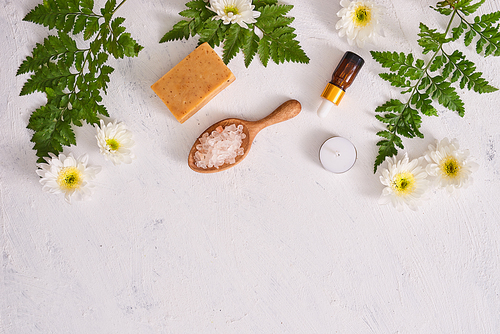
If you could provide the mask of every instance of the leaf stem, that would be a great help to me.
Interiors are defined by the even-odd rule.
[[[115,8],[111,14],[112,17],[116,11],[128,0],[122,0],[122,2]]]

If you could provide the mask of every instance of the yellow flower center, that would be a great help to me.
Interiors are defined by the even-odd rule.
[[[398,196],[401,196],[410,194],[414,191],[416,184],[415,179],[413,174],[408,172],[402,172],[404,173],[400,173],[395,176],[392,183],[392,187]]]
[[[238,15],[239,13],[239,11],[237,7],[232,6],[228,6],[227,8],[226,6],[224,10],[226,15],[229,15],[227,14],[232,13],[234,15]]]
[[[446,177],[453,178],[458,177],[459,173],[460,175],[461,166],[455,157],[449,156],[444,159],[443,159],[441,163],[440,168],[442,172]]]
[[[363,27],[370,23],[371,19],[371,14],[370,10],[367,6],[363,5],[359,5],[355,10],[354,12],[353,21],[357,27]]]
[[[59,173],[57,180],[57,182],[61,189],[66,190],[78,189],[81,185],[83,180],[81,171],[74,167],[64,167]]]
[[[106,143],[110,149],[110,150],[115,151],[120,147],[120,144],[116,139],[112,138],[106,140]]]

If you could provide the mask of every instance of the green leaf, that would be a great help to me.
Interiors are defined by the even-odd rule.
[[[33,74],[31,76],[26,82],[21,90],[20,95],[26,95],[37,91],[41,92],[45,92],[47,87],[66,87],[66,78],[71,75],[69,68],[65,67],[63,63],[61,63],[61,67],[54,63],[49,63],[45,66],[43,66]]]
[[[172,30],[169,31],[161,38],[160,43],[177,40],[188,39],[191,35],[189,24],[190,21],[179,21],[173,26]]]
[[[216,13],[208,8],[210,4],[205,0],[194,0],[186,3],[187,9],[180,12],[180,16],[187,18],[188,20],[178,22],[161,38],[160,43],[177,40],[188,39],[192,36],[199,35],[199,45],[206,42],[213,47],[223,44],[223,61],[227,64],[240,51],[244,54],[245,66],[249,65],[258,52],[262,65],[267,66],[270,59],[279,64],[286,61],[291,62],[308,63],[310,60],[296,39],[295,29],[291,25],[295,18],[286,16],[294,6],[278,4],[278,0],[254,0],[252,3],[260,14],[255,24],[248,24],[248,29],[242,27],[235,23],[227,25],[218,20],[214,20]],[[262,37],[256,32],[256,28],[261,31]]]
[[[452,14],[453,12],[454,11],[450,8],[444,7],[432,7],[431,5],[431,8],[443,15],[448,16]]]
[[[261,26],[259,22],[257,26],[263,33],[263,37],[259,44],[259,54],[261,54],[261,60],[264,59],[266,60],[261,62],[266,66],[269,55],[273,61],[278,64],[285,62],[285,61],[303,63],[309,63],[310,59],[307,56],[297,40],[295,39],[294,28],[279,23],[280,19],[278,18],[275,25],[271,26]],[[261,43],[265,44],[261,47],[260,47]]]
[[[110,54],[121,57],[125,56],[134,57],[142,48],[126,31],[122,25],[124,18],[111,19],[117,7],[116,0],[108,0],[98,15],[93,12],[94,0],[45,0],[26,15],[25,20],[43,25],[57,30],[57,35],[51,35],[44,39],[43,43],[37,44],[30,55],[20,65],[17,74],[31,73],[21,90],[20,95],[25,95],[37,91],[47,94],[47,103],[32,113],[27,127],[34,131],[32,139],[38,158],[47,157],[49,152],[56,154],[62,151],[64,146],[76,144],[72,125],[82,126],[82,120],[95,125],[99,120],[97,114],[109,116],[105,107],[101,103],[103,99],[101,94],[105,94],[110,82],[110,74],[115,70],[106,64]],[[71,32],[73,35],[82,33],[88,47],[79,48],[75,40],[67,33]]]
[[[446,57],[444,56],[438,56],[436,57],[435,57],[429,69],[433,72],[437,71],[437,70],[442,68],[444,66],[446,59]]]
[[[412,86],[410,81],[405,79],[404,77],[394,73],[382,73],[378,75],[383,79],[391,83],[391,85],[395,87],[399,87],[403,88]]]
[[[218,20],[210,20],[210,22],[206,23],[203,28],[199,33],[200,38],[199,40],[199,44],[206,42],[213,48],[220,45],[225,37],[221,33],[220,24],[221,26],[222,21]]]
[[[258,51],[260,59],[262,64],[266,67],[270,58],[270,42],[269,38],[266,34],[260,40],[258,47]]]
[[[225,64],[228,64],[231,59],[235,57],[235,56],[239,51],[243,45],[245,37],[240,26],[236,24],[232,24],[228,31],[224,45],[223,52],[223,56],[222,58]]]
[[[448,55],[445,50],[444,45],[457,40],[463,35],[465,46],[469,46],[477,37],[475,50],[478,54],[500,56],[500,37],[499,26],[494,24],[500,20],[500,12],[495,12],[475,17],[473,22],[468,21],[467,16],[477,11],[486,0],[444,0],[439,2],[432,8],[444,16],[450,16],[446,31],[442,33],[421,23],[418,42],[422,49],[423,54],[430,53],[430,62],[426,64],[423,60],[417,59],[413,66],[414,58],[412,54],[408,54],[393,52],[371,52],[373,58],[392,73],[379,74],[382,78],[390,82],[393,86],[403,88],[402,94],[410,93],[406,104],[398,100],[391,100],[374,110],[378,113],[375,117],[386,126],[386,130],[376,133],[383,139],[378,142],[379,153],[375,161],[374,170],[388,157],[397,154],[397,148],[403,148],[400,135],[410,138],[424,136],[420,131],[422,121],[421,114],[437,117],[438,113],[432,102],[436,101],[442,106],[463,116],[465,112],[464,104],[452,83],[458,83],[460,88],[472,90],[478,93],[498,91],[484,79],[481,72],[477,72],[475,64],[465,58],[464,54],[457,50]],[[452,21],[457,15],[460,19],[458,26],[451,28]],[[430,76],[429,72],[441,72],[441,75]],[[451,38],[447,37],[451,29]]]
[[[455,111],[461,116],[463,117],[465,112],[464,105],[462,101],[456,91],[454,87],[452,87],[450,83],[445,81],[442,77],[438,76],[434,77],[430,77],[432,83],[433,89],[430,95],[433,99],[437,99],[437,100],[441,105],[450,110]]]
[[[409,125],[409,130],[408,130],[404,132],[408,135],[404,135],[409,138],[412,138],[416,136],[421,138],[425,137],[424,136],[419,130],[421,126],[422,120],[417,110],[409,107],[407,107],[407,112],[404,113],[405,117],[404,119],[405,123],[403,123]],[[400,126],[399,129],[403,129],[403,126]],[[418,97],[418,94],[414,95],[414,96]]]
[[[245,59],[245,65],[248,69],[248,67],[252,61],[258,50],[260,38],[257,36],[253,30],[244,30],[245,38],[243,46],[243,51]]]
[[[82,32],[84,30],[87,23],[87,18],[89,17],[81,15],[76,18],[73,28],[73,34],[78,34]]]
[[[417,110],[413,109],[408,104],[404,104],[399,100],[393,99],[388,101],[384,104],[376,108],[376,112],[386,114],[383,116],[379,116],[376,118],[388,124],[388,128],[391,133],[405,136],[411,138],[415,136],[423,136],[419,131],[421,120]]]
[[[259,9],[260,13],[257,25],[260,27],[266,27],[268,28],[288,25],[293,22],[293,18],[287,18],[283,17],[294,7],[291,5],[267,5]],[[281,22],[276,22],[277,19],[282,20]]]
[[[452,29],[452,40],[454,41],[459,39],[463,34],[467,28],[467,24],[464,21],[460,21],[462,22],[456,27]]]
[[[412,80],[417,80],[421,77],[423,72],[422,67],[422,60],[418,59],[414,65],[414,58],[412,54],[407,55],[403,53],[391,52],[384,52],[370,51],[373,58],[383,66],[381,67],[387,68],[401,76],[405,76]]]
[[[498,89],[492,86],[482,77],[482,73],[475,71],[477,66],[471,61],[467,60],[464,54],[456,49],[451,55],[443,54],[443,57],[446,57],[448,61],[443,72],[443,77],[448,78],[453,71],[453,74],[450,79],[451,83],[460,80],[460,88],[464,89],[466,86],[469,90],[473,90],[478,93],[487,93],[497,91]]]
[[[381,137],[386,139],[381,140],[376,144],[379,148],[378,154],[375,161],[374,168],[374,173],[376,172],[378,167],[385,161],[387,157],[391,157],[396,155],[397,151],[396,146],[397,146],[403,149],[404,147],[402,143],[401,138],[394,133],[387,131],[381,131],[376,134]]]
[[[485,2],[485,0],[481,0],[476,3],[471,5],[470,6],[471,1],[466,1],[468,2],[464,5],[458,7],[459,10],[467,16],[472,14],[478,10],[481,5]]]
[[[472,43],[473,38],[476,36],[476,32],[474,30],[470,30],[465,33],[464,42],[465,45],[468,46]]]
[[[424,23],[420,23],[420,33],[418,34],[420,37],[418,40],[419,45],[423,48],[423,53],[426,54],[432,51],[437,52],[442,44],[446,43],[451,40],[446,38],[446,34],[438,33],[436,29],[432,29],[428,28]]]
[[[405,106],[400,100],[395,99],[391,99],[382,105],[378,107],[377,107],[375,111],[380,113],[385,112],[390,112],[394,111],[400,113],[404,110]]]
[[[124,33],[118,38],[118,43],[122,45],[124,52],[125,56],[130,57],[136,57],[143,48],[144,47],[140,45],[131,37],[130,33]]]
[[[208,6],[207,2],[203,0],[196,0],[186,3],[186,7],[191,8],[197,10],[199,13],[197,17],[202,21],[206,21],[210,18],[214,16],[215,16],[215,12],[214,12],[207,8]]]
[[[80,0],[80,4],[82,12],[87,13],[87,14],[92,13],[92,11],[94,7],[94,0]]]
[[[31,141],[34,143],[34,148],[39,159],[38,162],[44,162],[43,157],[49,157],[48,153],[57,154],[63,150],[62,145],[68,146],[76,143],[76,141],[74,133],[69,122],[61,118],[61,112],[59,108],[51,104],[44,105],[32,113],[27,128],[34,131]]]
[[[110,17],[115,9],[116,5],[116,0],[107,0],[104,7],[105,8],[101,8],[101,12],[103,16],[107,18],[108,21]]]
[[[392,113],[387,113],[382,116],[378,115],[375,115],[375,116],[380,122],[388,124],[394,124],[398,121],[400,117],[398,114]]]
[[[61,32],[56,36],[50,36],[46,38],[42,44],[37,44],[32,53],[32,57],[27,57],[20,66],[17,72],[18,75],[35,71],[51,62],[61,61],[66,63],[67,67],[70,67],[73,63],[74,56],[78,51],[75,41],[66,34]]]
[[[415,99],[413,105],[425,115],[428,116],[438,116],[438,113],[434,106],[432,105],[432,101],[427,93],[418,93],[414,95]]]
[[[207,7],[207,2],[203,0],[193,0],[195,1],[191,1],[185,4],[188,8],[197,9],[199,12]]]
[[[182,11],[178,14],[180,15],[187,18],[199,18],[200,16],[200,11],[196,9],[187,9]]]
[[[84,30],[84,39],[87,40],[89,39],[96,34],[99,30],[99,19],[96,17],[89,17],[86,22],[86,26]]]
[[[110,81],[109,73],[110,75],[114,70],[112,67],[108,66],[104,66],[102,67],[101,67],[99,76],[96,79],[98,89],[102,89],[105,93],[107,91],[108,85],[107,85]]]
[[[500,56],[500,33],[497,25],[493,25],[500,20],[500,11],[495,12],[475,17],[474,22],[468,22],[465,18],[461,17],[461,24],[456,28],[462,32],[467,29],[464,36],[464,45],[469,46],[477,35],[478,37],[476,44],[476,51],[479,55],[484,52],[484,56],[494,55],[495,56]]]
[[[122,17],[118,17],[111,21],[111,26],[110,24],[111,30],[110,28],[111,33],[115,36],[118,36],[124,32],[125,32],[126,28],[122,26],[122,25],[125,20],[126,19]]]
[[[59,32],[71,32],[73,29],[73,35],[81,32],[86,25],[88,20],[93,19],[97,19],[101,17],[93,13],[93,1],[61,0],[44,0],[44,2],[37,6],[26,15],[23,20],[39,24],[47,27],[50,29],[56,28]]]

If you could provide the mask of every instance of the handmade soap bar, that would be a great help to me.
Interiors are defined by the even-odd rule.
[[[208,43],[203,43],[161,78],[151,86],[153,90],[162,100],[179,122],[183,123],[194,114],[220,92],[236,79],[234,75]]]

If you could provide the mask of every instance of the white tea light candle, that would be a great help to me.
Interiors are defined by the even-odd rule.
[[[343,173],[351,169],[355,162],[357,157],[357,152],[355,146],[348,140],[342,137],[332,137],[323,143],[320,149],[320,161],[325,169],[334,173]]]

